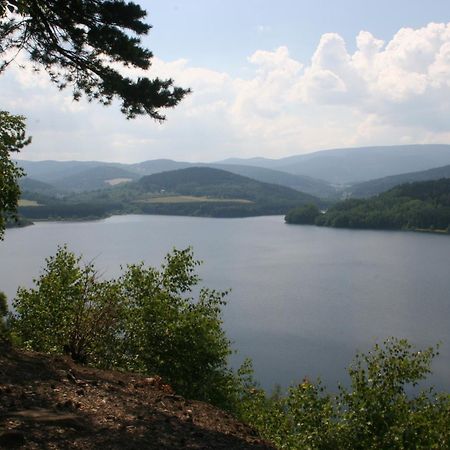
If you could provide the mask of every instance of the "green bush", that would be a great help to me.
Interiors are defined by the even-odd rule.
[[[145,267],[141,264],[128,266],[127,270],[118,281],[121,287],[125,310],[123,344],[124,366],[130,369],[150,373],[157,373],[170,383],[177,391],[192,398],[200,398],[220,405],[225,402],[224,389],[232,375],[227,368],[227,358],[231,352],[230,344],[222,328],[221,311],[226,293],[207,289],[200,289],[197,300],[192,297],[192,291],[200,281],[194,269],[201,263],[193,258],[192,249],[175,250],[166,257],[165,263],[160,270]]]
[[[106,281],[100,280],[93,264],[82,265],[81,259],[62,246],[53,257],[47,258],[45,268],[32,289],[20,288],[14,301],[15,313],[11,322],[16,341],[26,348],[49,353],[68,353],[77,361],[105,368],[118,368],[160,375],[182,395],[211,402],[232,409],[236,403],[239,389],[237,375],[227,368],[227,359],[231,352],[231,346],[222,328],[221,311],[226,293],[207,289],[199,289],[197,299],[193,298],[192,291],[198,288],[199,278],[195,271],[200,262],[195,260],[191,249],[179,250],[174,249],[160,269],[146,267],[142,264],[130,265],[118,279]]]
[[[297,386],[291,387],[285,397],[268,398],[263,391],[257,389],[249,390],[241,404],[241,416],[258,430],[262,436],[271,441],[279,448],[296,449],[450,449],[450,396],[446,394],[436,394],[433,389],[418,392],[417,383],[429,374],[431,361],[437,352],[432,348],[417,352],[406,340],[390,339],[381,346],[377,345],[368,354],[358,354],[349,369],[351,384],[350,390],[341,386],[337,395],[327,394],[319,382],[314,384],[306,380]]]
[[[81,258],[76,256],[65,247],[59,247],[56,255],[46,259],[46,265],[40,277],[34,280],[35,289],[20,288],[13,303],[16,313],[11,320],[12,330],[15,336],[24,347],[38,351],[53,353],[69,353],[77,362],[89,362],[106,368],[114,362],[114,349],[119,338],[122,314],[120,291],[115,281],[100,281],[93,264],[81,265]]]

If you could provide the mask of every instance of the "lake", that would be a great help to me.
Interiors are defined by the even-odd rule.
[[[121,265],[143,261],[150,265],[160,265],[165,254],[174,247],[181,248],[192,245],[197,258],[205,261],[199,271],[204,285],[216,289],[232,289],[224,313],[225,328],[237,351],[231,362],[235,366],[246,356],[253,358],[257,378],[266,389],[277,383],[285,386],[306,376],[310,379],[320,376],[327,386],[335,386],[338,380],[346,381],[345,370],[357,349],[365,351],[375,342],[390,336],[405,337],[421,347],[442,342],[441,355],[434,361],[432,382],[441,389],[450,389],[450,236],[403,232],[345,230],[307,226],[286,225],[280,216],[233,219],[217,219],[165,216],[144,216],[130,215],[89,222],[42,222],[26,228],[7,230],[5,240],[0,243],[0,287],[12,300],[18,286],[32,286],[32,278],[38,275],[46,257],[55,253],[58,244],[68,243],[71,250],[83,254],[86,261],[94,259],[97,267],[105,277],[118,276]]]

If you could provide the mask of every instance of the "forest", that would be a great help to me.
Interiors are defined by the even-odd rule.
[[[291,210],[285,217],[286,223],[311,224],[340,228],[415,230],[437,231],[448,232],[450,224],[450,178],[444,178],[439,180],[403,184],[377,196],[367,199],[348,199],[337,203],[328,209],[325,213],[321,213],[318,208],[302,207]]]
[[[315,197],[284,186],[261,182],[222,170],[204,167],[192,167],[145,176],[137,181],[106,189],[71,194],[63,197],[57,197],[24,190],[22,197],[37,202],[37,205],[19,207],[19,213],[22,217],[39,220],[48,219],[90,219],[101,218],[116,214],[136,213],[217,217],[243,217],[263,215],[284,214],[290,209],[296,206],[310,203],[323,205],[324,202]]]

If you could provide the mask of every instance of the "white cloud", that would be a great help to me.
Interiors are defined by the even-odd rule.
[[[34,73],[30,67],[23,69],[14,64],[1,79],[0,108],[27,115],[34,142],[22,155],[27,158],[130,160],[134,161],[162,157],[190,160],[216,160],[229,156],[261,156],[276,157],[331,147],[418,142],[450,142],[450,24],[431,24],[419,29],[402,28],[386,43],[366,31],[361,31],[356,37],[356,52],[350,53],[343,38],[334,32],[323,35],[309,61],[297,61],[285,45],[273,50],[258,50],[248,57],[248,77],[239,78],[204,67],[195,67],[186,59],[167,62],[155,58],[149,76],[171,77],[181,86],[192,88],[193,92],[176,108],[167,112],[168,121],[161,125],[143,117],[127,122],[115,106],[107,108],[84,101],[74,103],[68,91],[59,92],[49,81],[45,73]],[[128,68],[130,76],[143,73]]]

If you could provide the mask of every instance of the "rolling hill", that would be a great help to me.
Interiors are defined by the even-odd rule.
[[[19,185],[22,193],[32,192],[32,193],[44,195],[54,196],[58,194],[58,190],[52,185],[26,176],[19,179]]]
[[[207,215],[225,217],[230,216],[247,216],[269,214],[282,214],[289,209],[289,205],[300,205],[308,203],[321,203],[316,197],[296,191],[290,188],[273,184],[264,183],[223,170],[206,167],[192,167],[174,171],[159,173],[144,177],[134,184],[127,186],[127,189],[137,189],[141,193],[154,194],[150,202],[146,202],[143,208],[145,212],[176,213],[181,210],[183,214],[194,215]],[[192,196],[192,202],[173,202],[167,203],[166,197],[178,196]],[[159,202],[155,199],[155,195],[160,198]]]
[[[135,180],[140,177],[168,171],[193,167],[210,167],[224,170],[260,181],[289,187],[312,195],[331,199],[339,197],[341,192],[345,191],[349,185],[396,175],[428,170],[450,164],[450,145],[404,145],[402,146],[367,147],[328,150],[282,158],[277,160],[261,158],[242,159],[236,158],[214,163],[194,163],[174,161],[169,159],[156,159],[133,164],[108,163],[95,161],[17,161],[31,178],[51,184],[55,184],[59,189],[75,192],[79,192],[107,187],[106,181],[116,179],[130,179]]]
[[[337,203],[331,207],[323,214],[317,211],[314,221],[316,225],[344,228],[377,229],[404,229],[409,230],[432,231],[446,233],[450,233],[450,178],[404,184],[395,187],[388,191],[367,199],[350,199]]]
[[[352,198],[363,198],[372,196],[388,190],[398,185],[420,181],[437,180],[443,178],[450,178],[450,165],[431,169],[425,171],[413,172],[381,178],[353,185],[348,191]]]
[[[61,190],[72,192],[80,192],[106,188],[124,182],[128,182],[136,179],[140,176],[129,170],[119,167],[108,165],[101,165],[96,167],[92,167],[68,176],[54,180],[52,184]]]
[[[110,164],[96,161],[54,161],[52,160],[38,161],[16,160],[16,163],[25,170],[26,175],[33,179],[51,184],[56,180],[75,175],[87,169]]]
[[[326,150],[302,155],[293,156],[276,160],[260,158],[244,159],[230,159],[221,162],[225,164],[233,164],[257,166],[283,171],[297,175],[304,175],[324,180],[333,184],[351,184],[388,176],[417,171],[421,171],[450,164],[450,145],[433,145],[408,145],[350,148]]]
[[[206,167],[192,167],[186,169],[164,172],[146,176],[139,180],[109,189],[69,195],[63,199],[51,201],[41,206],[21,207],[20,212],[25,217],[38,219],[49,218],[84,218],[102,217],[113,214],[130,213],[165,214],[220,217],[240,217],[276,214],[284,214],[291,208],[309,203],[323,205],[317,197],[302,193],[290,188],[273,184],[264,183],[225,171]]]
[[[55,186],[59,192],[80,192],[98,189],[107,188],[113,180],[119,181],[134,180],[147,175],[191,167],[210,167],[225,170],[263,182],[282,185],[316,196],[327,198],[335,198],[340,194],[329,183],[306,176],[290,174],[282,171],[242,165],[230,165],[211,163],[196,163],[181,162],[165,159],[156,159],[134,164],[106,163],[93,161],[87,162],[67,161],[69,162],[51,161],[32,162],[28,161],[18,161],[19,165],[24,167],[29,177]]]
[[[325,198],[337,198],[341,193],[327,182],[303,175],[296,175],[277,170],[260,167],[240,165],[224,164],[208,164],[207,166],[227,171],[254,179],[262,182],[281,185],[318,197]]]

